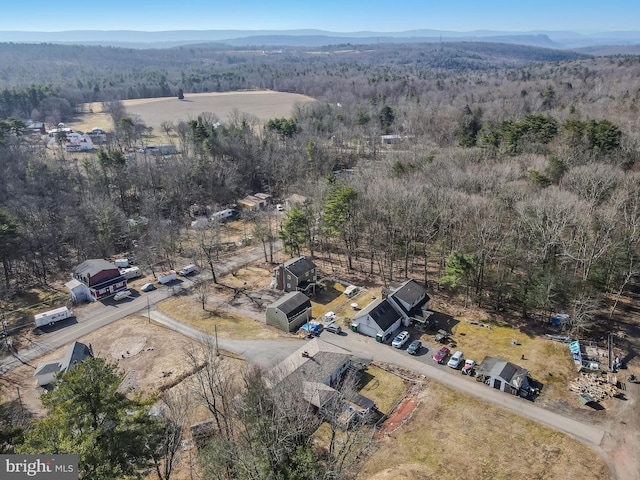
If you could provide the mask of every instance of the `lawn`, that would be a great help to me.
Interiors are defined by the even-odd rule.
[[[389,413],[389,410],[404,396],[406,389],[405,384],[403,379],[374,365],[368,365],[360,381],[361,394],[375,402],[378,410],[383,413]]]
[[[180,321],[208,334],[214,334],[214,326],[217,327],[217,335],[222,338],[239,339],[262,339],[289,338],[285,333],[252,319],[228,312],[210,308],[203,310],[202,305],[197,299],[187,296],[175,296],[164,301],[157,305],[158,311],[172,318]]]
[[[453,330],[457,347],[453,350],[461,350],[467,358],[473,359],[480,363],[485,356],[497,357],[514,363],[528,370],[533,378],[543,383],[541,399],[558,398],[568,399],[570,395],[567,388],[568,382],[576,377],[577,373],[572,358],[566,345],[548,340],[542,337],[528,335],[516,329],[485,320],[480,322],[489,325],[491,329],[469,323],[462,319]]]
[[[422,394],[416,411],[405,426],[379,440],[372,453],[360,467],[357,480],[423,479],[456,480],[462,478],[495,480],[506,479],[556,479],[579,478],[583,480],[597,480],[610,478],[608,467],[598,454],[582,443],[564,434],[434,382],[430,382]]]

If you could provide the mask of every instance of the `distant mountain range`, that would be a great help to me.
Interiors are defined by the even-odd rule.
[[[444,31],[423,29],[400,32],[376,32],[368,31],[341,33],[319,30],[306,29],[302,30],[185,30],[147,32],[143,31],[117,30],[102,31],[94,30],[83,30],[59,32],[36,32],[0,31],[0,42],[27,43],[52,43],[111,46],[134,48],[162,48],[213,43],[235,47],[316,47],[345,44],[404,43],[435,42],[457,42],[464,41],[505,43],[559,49],[589,49],[591,53],[602,47],[625,46],[627,52],[636,50],[627,47],[640,45],[640,31],[626,31],[591,33],[587,34],[568,31],[503,32],[486,30],[463,32]]]

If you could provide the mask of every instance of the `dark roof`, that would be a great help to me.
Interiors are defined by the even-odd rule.
[[[375,402],[368,398],[360,394],[355,394],[354,398],[353,399],[353,403],[354,403],[363,408],[366,408],[371,409],[375,408]]]
[[[73,268],[73,274],[80,276],[93,276],[99,273],[104,270],[109,270],[118,268],[114,264],[103,259],[91,259],[85,261],[78,265]]]
[[[98,290],[106,288],[112,285],[126,280],[125,276],[119,275],[118,276],[110,278],[99,283],[95,284],[91,284],[90,287],[91,288],[95,290]]]
[[[305,295],[299,292],[291,292],[272,303],[269,307],[278,309],[284,313],[289,318],[297,316],[301,312],[311,307],[310,299]]]
[[[65,356],[60,362],[60,371],[65,372],[74,366],[78,363],[80,363],[86,359],[93,356],[90,349],[84,344],[79,342],[74,342],[67,350]]]
[[[493,357],[486,357],[477,368],[475,372],[479,375],[483,375],[502,378],[505,381],[510,384],[514,384],[514,379],[521,378],[525,379],[528,374],[527,370],[510,362]]]
[[[34,376],[54,373],[60,371],[60,366],[59,361],[53,361],[45,363],[38,365],[34,372]]]
[[[384,331],[388,330],[390,326],[394,324],[401,316],[399,312],[395,309],[387,299],[380,299],[379,303],[372,308],[368,313],[380,328]]]
[[[391,294],[395,297],[401,300],[407,304],[412,306],[419,300],[424,296],[428,302],[429,297],[426,293],[426,289],[414,280],[410,279],[405,282],[396,290]]]
[[[310,260],[305,257],[298,257],[287,261],[284,265],[285,269],[287,270],[297,277],[299,277],[304,274],[316,268],[315,264]]]

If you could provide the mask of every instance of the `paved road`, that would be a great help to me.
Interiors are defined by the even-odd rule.
[[[428,377],[562,431],[597,446],[602,442],[605,432],[595,427],[581,423],[541,408],[530,402],[492,389],[444,366],[435,365],[431,359],[432,351],[423,351],[421,355],[414,357],[407,354],[405,349],[399,350],[378,343],[373,339],[351,332],[344,332],[340,335],[322,332],[322,339],[340,347],[357,357],[387,362],[418,372]],[[148,307],[183,290],[191,284],[188,279],[166,288],[162,288],[131,300],[102,306],[91,310],[90,318],[79,318],[77,323],[52,333],[37,343],[18,352],[15,357],[8,357],[0,362],[0,375],[21,364],[31,362],[46,353],[69,343],[89,333],[129,315],[140,312],[146,314]],[[268,367],[274,365],[301,346],[304,341],[296,340],[238,340],[218,339],[219,348],[242,355],[251,361]],[[263,253],[257,248],[241,256],[227,259],[218,265],[217,272],[221,275],[262,257]],[[149,311],[155,321],[197,340],[203,339],[202,333],[167,317],[154,310]]]
[[[462,391],[569,434],[588,443],[598,446],[602,443],[605,431],[596,427],[579,422],[536,406],[533,402],[495,390],[444,365],[437,365],[431,358],[435,347],[423,348],[419,355],[414,357],[406,353],[406,348],[399,350],[385,344],[376,343],[374,339],[348,331],[336,336],[326,331],[321,334],[321,339],[344,349],[358,358],[387,362],[417,372],[451,387]],[[304,341],[298,340],[240,340],[218,339],[219,348],[241,355],[253,362],[268,367],[273,366],[303,345]],[[153,320],[187,336],[199,340],[203,338],[203,333],[184,325],[158,312],[152,311],[151,315]]]
[[[207,273],[203,271],[200,275],[181,279],[151,292],[129,299],[118,302],[111,300],[106,301],[103,305],[93,305],[86,311],[78,314],[77,323],[60,328],[53,327],[53,332],[45,336],[37,342],[17,352],[14,356],[10,356],[0,360],[0,375],[22,364],[28,364],[45,354],[80,338],[87,334],[132,314],[139,313],[147,314],[147,309],[157,303],[178,293],[191,286],[193,281],[199,278],[207,278]],[[233,270],[262,258],[263,254],[260,248],[255,248],[247,252],[237,256],[221,259],[216,265],[216,274],[222,276]],[[278,250],[282,247],[278,245],[274,248]]]

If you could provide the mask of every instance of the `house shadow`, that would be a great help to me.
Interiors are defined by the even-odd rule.
[[[439,330],[444,330],[450,334],[453,334],[453,329],[461,322],[450,315],[440,312],[435,312],[431,314],[424,324],[424,328],[426,332],[434,334]]]
[[[313,299],[314,302],[319,304],[326,305],[330,303],[343,294],[339,291],[332,287],[327,287],[325,288],[317,289]]]

